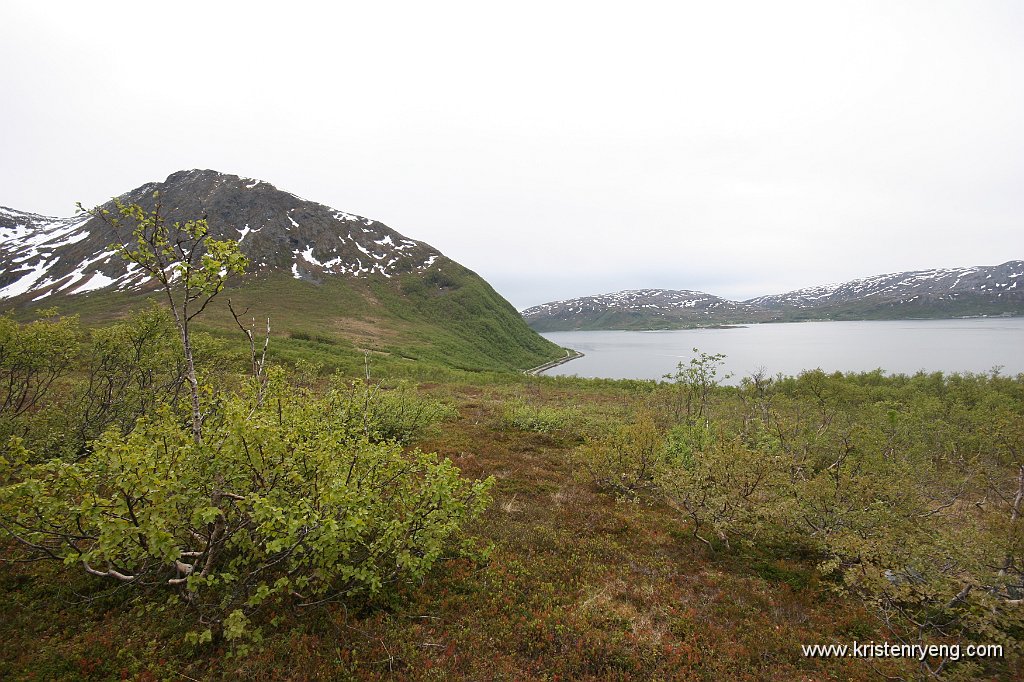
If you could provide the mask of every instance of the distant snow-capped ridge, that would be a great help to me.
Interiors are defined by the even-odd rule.
[[[780,321],[807,319],[898,319],[906,317],[952,317],[968,315],[1024,315],[1024,261],[1014,260],[999,265],[936,269],[886,274],[839,283],[805,288],[781,294],[758,297],[743,301],[734,301],[703,292],[684,290],[640,289],[550,302],[525,309],[521,314],[533,328],[543,331],[582,329],[655,329],[725,323]]]
[[[598,312],[618,309],[624,310],[671,311],[683,309],[708,313],[723,308],[734,309],[744,305],[702,292],[685,290],[639,289],[603,294],[547,303],[532,307],[521,312],[526,319],[549,315],[579,314],[589,312]]]
[[[1007,292],[1024,292],[1024,261],[1014,260],[999,265],[933,269],[886,274],[852,280],[847,282],[804,288],[782,294],[758,297],[745,302],[752,305],[773,308],[792,306],[803,308],[814,307],[832,303],[842,303],[860,299],[904,299],[909,296],[949,296],[967,293],[992,293],[998,297]]]
[[[151,209],[156,190],[169,222],[207,217],[214,238],[236,240],[251,261],[256,276],[279,271],[298,279],[316,282],[331,276],[358,277],[378,276],[389,278],[398,274],[435,268],[444,255],[425,243],[407,238],[380,222],[328,207],[280,190],[267,182],[206,170],[177,171],[161,183],[148,183],[120,196],[121,201],[139,203]],[[127,237],[116,234],[104,222],[84,214],[68,218],[56,218],[0,207],[0,299],[40,301],[54,294],[75,295],[101,290],[134,290],[153,286],[138,266],[124,261],[109,250],[110,245]],[[112,202],[104,206],[113,212]]]

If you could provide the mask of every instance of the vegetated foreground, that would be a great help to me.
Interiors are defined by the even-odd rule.
[[[734,388],[717,385],[722,356],[698,352],[664,382],[604,382],[467,371],[461,362],[381,363],[429,385],[376,381],[368,350],[359,376],[353,376],[350,350],[285,344],[283,355],[230,305],[242,344],[203,332],[194,321],[249,262],[235,241],[212,239],[206,220],[170,224],[159,210],[116,203],[117,212],[134,227],[117,251],[162,287],[167,308],[148,307],[106,327],[89,329],[50,310],[31,323],[0,316],[0,581],[8,598],[0,646],[0,677],[21,679],[729,679],[1020,678],[1024,591],[1024,377],[805,373],[795,378],[753,376]],[[860,642],[927,647],[928,656],[813,658],[802,647]],[[991,658],[961,657],[958,645],[999,646]],[[118,229],[118,219],[97,210],[93,215]]]
[[[1018,514],[1024,378],[805,374],[798,378],[753,380],[738,388],[715,386],[715,356],[699,355],[667,384],[448,373],[446,379],[412,387],[321,376],[313,367],[284,367],[285,412],[234,430],[231,416],[206,425],[208,441],[218,428],[311,456],[315,429],[334,428],[337,458],[379,446],[392,461],[418,449],[454,463],[464,480],[493,478],[492,503],[477,520],[467,513],[460,534],[478,539],[468,554],[442,533],[410,550],[417,562],[444,547],[423,570],[394,571],[402,552],[366,563],[367,548],[382,538],[335,535],[333,547],[350,542],[346,561],[297,562],[280,577],[308,575],[308,581],[254,599],[222,584],[168,586],[153,553],[113,548],[152,570],[153,580],[124,581],[85,573],[79,560],[6,563],[0,576],[7,599],[0,646],[0,677],[7,679],[876,679],[879,673],[911,679],[929,674],[913,659],[804,658],[800,645],[857,642],[1002,643],[1003,658],[926,661],[944,679],[1016,679],[1024,672],[1020,658],[1021,534]],[[175,383],[175,346],[167,318],[154,310],[83,339],[71,319],[21,325],[4,320],[4,348],[22,347],[59,363],[31,343],[69,350],[70,368],[28,412],[5,411],[5,434],[16,434],[21,456],[5,450],[3,516],[8,530],[31,521],[22,512],[49,494],[79,505],[89,483],[85,473],[74,479],[79,488],[34,486],[34,501],[11,493],[26,480],[55,480],[23,469],[45,452],[66,463],[137,461],[119,486],[162,466],[164,447],[132,450],[132,438],[162,439],[178,432],[182,454],[191,449],[186,408],[177,424],[150,417],[145,429],[130,421],[135,412],[158,413],[147,392],[122,388],[104,437],[89,435],[90,385],[107,385],[141,348],[133,376]],[[331,500],[319,491],[290,527],[291,501],[278,501],[282,526],[241,500],[230,514],[266,536],[262,550],[236,545],[231,573],[271,571],[272,533],[288,538],[313,515],[326,524]],[[244,355],[200,343],[200,371],[228,404],[246,395]],[[342,573],[345,565],[383,577],[378,588],[357,589],[364,577]],[[7,535],[3,546],[7,558],[40,558]],[[224,461],[222,484],[242,485],[244,467]],[[207,518],[161,527],[182,544],[181,527],[207,528]],[[269,457],[260,474],[304,477]],[[345,423],[325,426],[303,410],[310,403]],[[247,500],[271,500],[273,491],[250,482]],[[330,588],[314,599],[317,574],[335,573]],[[382,521],[406,513],[377,500]],[[117,490],[100,486],[95,499],[116,503]],[[441,495],[470,489],[449,477]],[[419,474],[403,482],[405,495],[425,480]],[[308,424],[281,435],[274,423]],[[86,552],[88,526],[73,543]],[[333,476],[330,462],[320,462],[317,475]],[[129,545],[136,532],[121,518]],[[93,571],[108,570],[97,554]],[[350,507],[375,501],[349,498]]]

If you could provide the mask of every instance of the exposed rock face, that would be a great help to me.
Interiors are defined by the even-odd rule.
[[[330,276],[362,277],[379,276],[387,278],[400,273],[428,270],[445,259],[440,252],[424,243],[407,238],[378,221],[339,211],[280,190],[266,182],[205,170],[175,172],[162,183],[149,183],[120,196],[121,200],[153,207],[153,193],[159,191],[161,205],[169,219],[182,221],[207,216],[214,237],[238,240],[252,262],[251,273],[288,272],[294,277],[315,282]],[[147,287],[144,274],[109,251],[108,246],[120,238],[102,221],[85,216],[53,218],[0,207],[0,299],[38,302],[54,294],[73,295],[109,288],[124,290]],[[114,210],[112,202],[104,207]]]

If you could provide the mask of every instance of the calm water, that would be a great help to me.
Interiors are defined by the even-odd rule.
[[[888,373],[913,373],[919,370],[951,372],[986,372],[999,365],[1006,376],[1024,372],[1024,317],[983,319],[844,322],[814,322],[749,325],[741,328],[642,332],[620,331],[550,332],[542,336],[560,345],[582,351],[585,356],[549,370],[545,374],[590,377],[656,379],[673,371],[679,361],[689,362],[694,346],[704,352],[726,354],[725,370],[734,374],[731,384],[763,367],[770,374],[796,374],[805,369],[820,368],[827,371],[868,371],[881,368]]]

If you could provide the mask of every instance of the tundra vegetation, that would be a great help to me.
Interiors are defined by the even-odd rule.
[[[356,367],[347,356],[330,367],[335,345],[268,333],[235,308],[235,336],[202,325],[201,309],[218,304],[226,277],[245,268],[233,243],[210,244],[201,224],[166,225],[158,214],[124,206],[116,217],[136,257],[163,284],[164,301],[112,322],[92,325],[48,309],[29,322],[0,316],[0,582],[7,603],[0,644],[0,677],[7,679],[851,679],[1019,679],[1024,673],[1020,644],[1024,622],[1024,376],[806,372],[796,377],[753,375],[736,386],[719,385],[722,356],[698,352],[662,382],[585,380],[474,372],[427,361],[387,382],[373,377],[387,359],[364,354]],[[802,657],[800,644],[857,642],[1003,644],[1002,658],[820,659]]]

